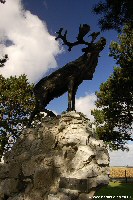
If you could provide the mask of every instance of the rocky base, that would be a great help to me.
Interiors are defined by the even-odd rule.
[[[42,119],[42,123],[35,128],[25,129],[17,141],[12,148],[13,149],[4,156],[4,164],[0,164],[0,200],[77,200],[89,200],[99,185],[104,185],[109,183],[109,179],[107,174],[109,167],[109,155],[106,147],[103,141],[94,138],[89,120],[81,113],[77,113],[73,111],[62,114],[60,117],[52,118],[46,117]]]

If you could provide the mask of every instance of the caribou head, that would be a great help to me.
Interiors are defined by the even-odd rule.
[[[62,31],[63,33],[63,28],[59,28],[61,29],[57,32],[55,32],[59,35],[54,39],[58,40],[56,39],[61,39],[63,41],[63,45],[67,45],[68,47],[68,51],[72,51],[70,50],[75,46],[80,44],[81,45],[85,45],[88,47],[82,48],[82,52],[84,52],[86,54],[94,52],[98,52],[98,53],[103,50],[104,47],[106,43],[106,39],[103,37],[101,37],[99,41],[95,43],[94,42],[97,38],[99,36],[100,32],[94,32],[89,35],[90,38],[91,36],[91,40],[90,42],[86,42],[84,39],[84,38],[90,31],[90,26],[86,24],[82,24],[84,25],[80,25],[79,30],[78,36],[77,37],[77,41],[73,42],[69,42],[67,39],[67,29],[63,35]]]

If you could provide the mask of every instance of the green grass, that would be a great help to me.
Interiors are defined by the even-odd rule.
[[[112,198],[113,200],[124,199],[122,200],[126,199],[124,200],[128,199],[133,200],[133,183],[128,183],[110,182],[108,186],[105,186],[98,190],[95,194],[95,196],[117,196],[114,198]],[[121,197],[121,198],[116,197],[118,196],[129,196],[129,198],[125,198],[127,199]],[[104,198],[98,198],[104,200],[109,198],[106,197]],[[130,197],[131,195],[131,199]]]

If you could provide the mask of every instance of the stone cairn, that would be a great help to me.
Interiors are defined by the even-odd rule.
[[[77,200],[89,200],[92,195],[97,188],[102,185],[106,185],[110,182],[107,174],[109,167],[109,156],[107,148],[102,140],[96,140],[92,132],[91,124],[87,117],[86,117],[81,113],[72,111],[62,113],[62,115],[55,118],[45,117],[42,119],[42,123],[33,128],[25,128],[22,133],[10,151],[5,154],[4,159],[4,163],[0,165],[0,200]]]

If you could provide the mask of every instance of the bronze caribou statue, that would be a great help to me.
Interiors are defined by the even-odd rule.
[[[57,33],[58,35],[56,39],[62,39],[65,45],[69,46],[69,52],[75,46],[81,44],[88,46],[81,51],[85,53],[84,54],[74,61],[67,64],[64,67],[60,68],[56,71],[51,74],[50,75],[43,78],[36,84],[33,90],[35,97],[36,101],[36,105],[34,110],[31,114],[29,121],[29,125],[30,125],[35,115],[39,113],[40,112],[46,112],[48,116],[49,115],[51,116],[55,116],[53,112],[48,110],[45,108],[49,102],[55,98],[60,96],[64,94],[64,93],[68,91],[68,107],[67,111],[70,111],[75,110],[75,97],[78,87],[83,81],[84,80],[92,80],[93,76],[93,74],[98,63],[98,60],[99,54],[103,49],[106,43],[106,41],[102,36],[98,42],[94,43],[94,41],[97,37],[99,34],[99,32],[94,32],[89,36],[93,37],[91,42],[85,42],[83,38],[90,30],[90,26],[86,24],[83,24],[83,25],[79,27],[79,32],[77,37],[77,41],[72,43],[67,41],[67,31],[63,34],[62,35],[63,28],[60,29]]]

